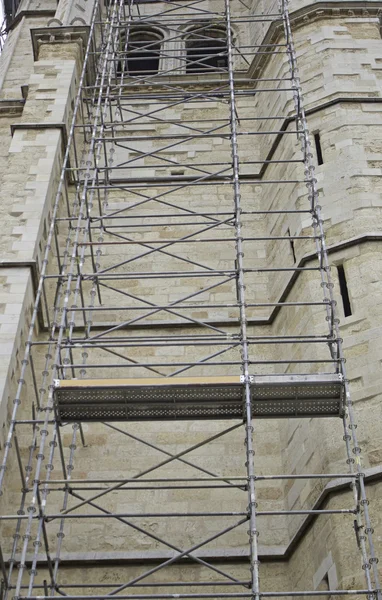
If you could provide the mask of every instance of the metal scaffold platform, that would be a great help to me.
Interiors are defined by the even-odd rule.
[[[241,377],[218,377],[161,379],[95,380],[55,380],[55,409],[59,422],[166,420],[177,420],[243,419],[245,415],[245,386]],[[331,375],[305,376],[297,376],[251,378],[251,399],[252,413],[254,417],[274,418],[293,417],[323,417],[343,415],[343,383],[340,376],[335,377]]]
[[[311,597],[318,590],[276,589],[258,574],[271,554],[266,541],[280,518],[282,535],[293,533],[291,548],[314,520],[324,520],[333,532],[336,518],[355,531],[354,542],[361,559],[366,584],[357,588],[320,591],[321,596],[348,595],[381,599],[376,555],[338,321],[287,0],[274,3],[227,0],[110,0],[104,5],[96,0],[46,245],[32,319],[18,381],[0,475],[0,490],[4,489],[0,522],[7,530],[0,543],[1,600],[52,600],[60,595],[69,600],[212,598]],[[326,472],[327,462],[283,463],[291,419],[303,418],[309,428],[326,416],[344,446],[343,472]],[[298,504],[288,507],[290,487],[301,479],[311,481],[313,492]],[[353,495],[345,508],[327,504],[328,485],[343,490],[346,482]],[[274,498],[261,498],[262,482],[280,485]],[[16,505],[15,472],[20,476],[21,491]],[[272,453],[278,442],[282,448],[275,461]],[[285,560],[285,555],[272,554],[271,561]],[[123,565],[117,573],[115,551]],[[276,470],[286,463],[290,467],[281,473]],[[264,547],[257,541],[262,531]]]

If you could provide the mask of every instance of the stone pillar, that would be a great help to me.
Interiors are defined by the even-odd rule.
[[[12,137],[8,153],[4,156],[1,167],[2,185],[0,189],[0,201],[2,216],[0,287],[0,431],[5,420],[10,398],[15,359],[18,354],[22,355],[24,348],[20,346],[20,337],[27,324],[27,316],[33,303],[32,271],[36,282],[59,179],[62,166],[63,156],[78,83],[87,31],[82,29],[82,34],[70,32],[63,28],[53,34],[45,29],[35,30],[33,42],[36,60],[28,84],[28,95],[21,118],[18,122],[11,124]]]

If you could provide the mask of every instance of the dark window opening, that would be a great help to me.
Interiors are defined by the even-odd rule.
[[[162,40],[156,32],[150,31],[133,31],[128,34],[126,41],[126,36],[121,36],[121,49],[117,66],[117,75],[121,76],[123,73],[133,77],[139,77],[157,74],[159,70],[161,49],[161,44]]]
[[[317,131],[314,135],[314,139],[316,151],[318,165],[322,165],[324,161],[323,160],[322,148],[321,146],[320,135]]]
[[[210,71],[226,71],[228,67],[227,44],[225,30],[221,28],[208,25],[210,26],[200,26],[194,29],[188,36],[186,40],[186,73],[204,73]]]
[[[352,315],[350,300],[346,277],[343,265],[338,265],[337,267],[339,283],[340,291],[342,299],[344,314],[345,317]]]

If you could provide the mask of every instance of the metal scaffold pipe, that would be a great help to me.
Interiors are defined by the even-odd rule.
[[[230,5],[230,0],[225,0],[225,8],[227,43],[228,72],[229,84],[230,108],[231,146],[233,175],[233,183],[235,214],[236,254],[238,301],[240,312],[240,320],[242,371],[244,378],[245,418],[244,419],[245,433],[246,463],[248,482],[248,495],[249,529],[251,584],[253,599],[259,600],[259,571],[257,522],[256,511],[257,506],[256,497],[254,461],[252,414],[249,365],[250,367],[247,333],[246,303],[243,259],[244,255],[242,231],[241,198],[239,175],[239,160],[237,136],[237,114],[232,53],[232,37]]]

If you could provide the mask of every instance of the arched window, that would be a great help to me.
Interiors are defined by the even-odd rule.
[[[187,32],[185,40],[186,48],[186,73],[202,73],[212,71],[226,71],[228,66],[227,51],[226,29],[222,26],[209,23],[210,24],[200,24]]]
[[[132,77],[140,77],[158,74],[160,63],[161,46],[163,38],[162,34],[157,30],[146,28],[133,28],[128,32],[124,30],[120,36],[120,50],[118,54],[117,71],[117,75],[121,76],[123,73]]]

